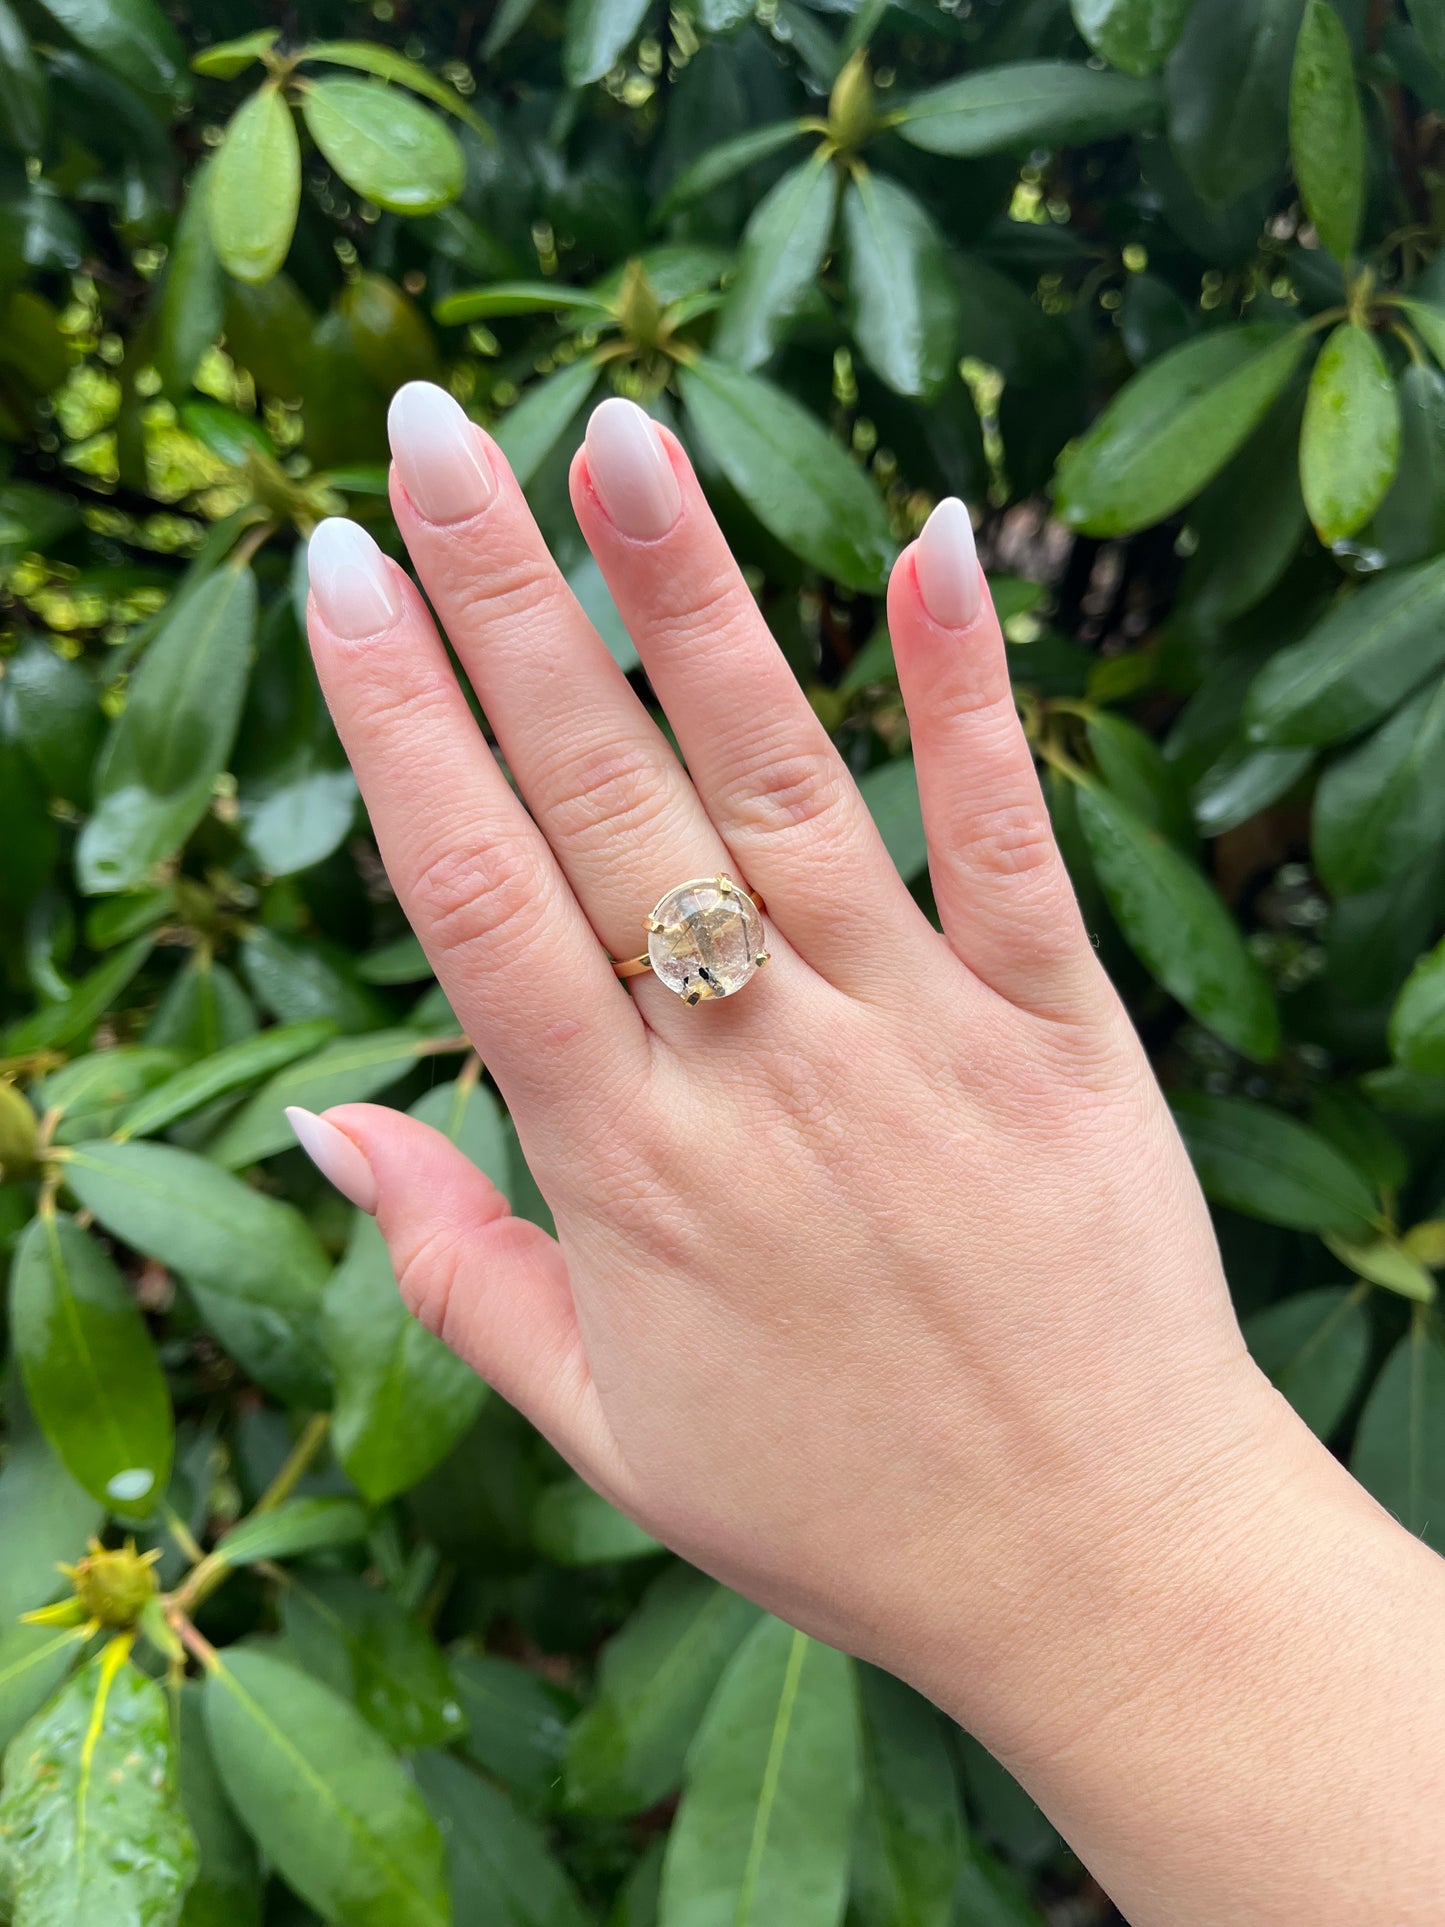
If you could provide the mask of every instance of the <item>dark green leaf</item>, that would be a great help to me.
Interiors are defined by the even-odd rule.
[[[276,84],[268,81],[235,112],[210,171],[208,200],[213,243],[219,260],[228,272],[244,283],[265,283],[280,269],[289,251],[299,208],[301,167],[299,143],[291,113]]]
[[[342,1103],[363,1101],[381,1095],[413,1069],[427,1042],[412,1030],[394,1029],[334,1040],[303,1061],[287,1063],[254,1095],[209,1148],[209,1154],[222,1165],[235,1170],[294,1145],[295,1137],[285,1116],[285,1108],[295,1105],[318,1112]]]
[[[1058,145],[1082,143],[1146,127],[1158,120],[1161,95],[1157,83],[1059,61],[1033,61],[987,68],[915,95],[898,109],[898,130],[910,144],[930,152],[959,157],[983,155],[1038,144]]]
[[[196,1681],[185,1681],[180,1690],[177,1727],[177,1773],[181,1803],[199,1848],[199,1868],[180,1917],[179,1927],[259,1927],[261,1915],[261,1875],[254,1846],[234,1814],[214,1767],[204,1723],[202,1686]]]
[[[88,1038],[103,1014],[110,1010],[153,951],[155,938],[146,934],[113,953],[74,985],[67,1000],[42,1005],[33,1015],[17,1023],[4,1033],[0,1048],[5,1055],[21,1056],[33,1051],[63,1047]]]
[[[24,155],[38,153],[43,141],[48,109],[48,93],[44,73],[31,48],[28,35],[7,0],[0,0],[0,138]]]
[[[236,1525],[219,1541],[211,1556],[218,1564],[232,1569],[266,1560],[282,1560],[330,1547],[352,1544],[366,1535],[368,1519],[364,1508],[351,1499],[318,1496],[292,1498],[267,1511],[256,1511]]]
[[[173,399],[180,399],[188,388],[203,355],[221,338],[225,315],[225,281],[211,236],[209,198],[211,175],[208,165],[193,174],[168,257],[161,297],[156,366],[166,393]]]
[[[446,1844],[446,1861],[455,1919],[467,1927],[589,1927],[590,1917],[538,1826],[515,1809],[507,1798],[452,1756],[429,1751],[418,1756],[414,1766],[418,1785],[439,1825]]]
[[[1445,0],[1406,0],[1406,12],[1429,56],[1438,66],[1445,67]]]
[[[465,178],[465,159],[456,137],[442,120],[395,88],[366,81],[326,80],[307,84],[301,98],[307,127],[328,162],[348,185],[378,206],[399,213],[418,215],[432,212],[458,197]]]
[[[1445,764],[1445,683],[1445,679],[1417,693],[1371,736],[1328,766],[1317,789],[1312,820],[1312,844],[1316,870],[1329,889],[1337,896],[1369,891],[1405,870],[1445,839],[1445,787],[1439,776]]]
[[[145,93],[162,94],[185,100],[190,91],[183,50],[172,26],[155,0],[43,0],[44,9],[89,53],[103,65]]]
[[[782,177],[755,208],[742,237],[736,274],[720,315],[713,342],[715,353],[724,361],[755,369],[768,360],[812,290],[831,240],[838,195],[838,177],[825,152],[821,150]]]
[[[1266,1222],[1310,1230],[1359,1234],[1369,1230],[1378,1212],[1368,1183],[1328,1140],[1293,1117],[1244,1099],[1183,1092],[1174,1098],[1171,1106],[1207,1197]]]
[[[1356,247],[1365,195],[1365,151],[1364,128],[1349,41],[1339,14],[1328,0],[1306,0],[1293,62],[1290,98],[1290,149],[1295,173],[1307,213],[1327,248],[1342,261],[1347,261]]]
[[[330,1686],[350,1701],[391,1745],[406,1748],[449,1744],[465,1735],[466,1722],[443,1654],[423,1625],[407,1613],[394,1597],[348,1572],[317,1569],[298,1572],[282,1595],[282,1624],[288,1642],[309,1675]]]
[[[859,1666],[858,1678],[862,1712],[863,1799],[854,1850],[853,1905],[860,1927],[952,1927],[955,1891],[964,1864],[965,1836],[958,1789],[938,1713],[929,1703],[896,1679],[870,1666]]]
[[[68,1217],[50,1210],[37,1215],[17,1246],[10,1287],[13,1340],[32,1411],[51,1445],[78,1483],[120,1517],[145,1518],[154,1512],[169,1478],[175,1432],[169,1394],[144,1322],[118,1272],[97,1244]]]
[[[1158,70],[1179,38],[1192,0],[1072,0],[1073,17],[1081,34],[1095,52],[1126,73],[1140,76]]]
[[[328,1020],[314,1020],[310,1023],[275,1027],[224,1046],[200,1062],[186,1066],[127,1108],[118,1124],[121,1138],[150,1136],[212,1100],[254,1082],[274,1070],[312,1052],[330,1037],[333,1027]]]
[[[723,1919],[733,1927],[837,1927],[846,1899],[854,1811],[860,1791],[857,1693],[849,1659],[768,1617],[759,1623],[730,1662],[688,1757],[687,1784],[669,1840],[663,1872],[661,1918],[666,1927],[709,1927]]]
[[[1195,0],[1166,70],[1170,142],[1192,186],[1204,203],[1231,202],[1272,180],[1286,160],[1290,72],[1304,0]]]
[[[1445,550],[1445,376],[1429,364],[1411,362],[1397,382],[1401,416],[1400,454],[1394,481],[1374,518],[1370,539],[1390,565],[1412,563]]]
[[[117,1639],[76,1675],[16,1737],[5,1754],[5,1791],[0,1803],[0,1850],[8,1856],[17,1923],[39,1927],[95,1927],[96,1923],[141,1927],[174,1920],[197,1867],[197,1848],[178,1799],[169,1715],[163,1689],[127,1663],[129,1640]]]
[[[88,802],[92,764],[104,724],[90,677],[80,663],[71,661],[37,637],[24,644],[7,660],[5,686],[13,702],[22,748],[47,791],[80,806]]]
[[[1387,1198],[1400,1191],[1409,1177],[1410,1159],[1398,1137],[1357,1087],[1335,1083],[1317,1092],[1310,1113],[1310,1123],[1340,1149],[1347,1159],[1362,1173],[1381,1197]]]
[[[526,1805],[538,1808],[554,1805],[562,1784],[563,1762],[568,1746],[568,1724],[576,1710],[576,1701],[565,1690],[514,1661],[491,1655],[467,1655],[451,1660],[452,1681],[466,1721],[462,1750],[488,1773],[500,1779]]]
[[[302,62],[323,62],[356,69],[395,83],[419,94],[463,122],[485,140],[492,139],[492,130],[480,114],[454,89],[435,77],[428,69],[386,45],[367,41],[311,43],[301,53]]]
[[[654,1539],[579,1479],[566,1479],[549,1486],[541,1495],[533,1516],[534,1541],[541,1552],[561,1565],[578,1566],[647,1557],[662,1550]]]
[[[726,476],[765,528],[802,558],[840,583],[860,590],[881,590],[895,550],[883,505],[870,479],[792,397],[763,379],[699,355],[679,372],[680,387],[690,417]]]
[[[1445,1346],[1429,1314],[1416,1312],[1409,1332],[1394,1348],[1373,1385],[1357,1431],[1350,1467],[1361,1483],[1409,1529],[1438,1551],[1445,1551]]]
[[[521,487],[527,487],[591,395],[600,375],[595,364],[585,359],[567,365],[526,391],[521,400],[508,411],[496,429],[495,438]]]
[[[1386,497],[1395,474],[1400,452],[1400,407],[1393,377],[1374,335],[1353,322],[1343,322],[1331,333],[1312,370],[1300,443],[1300,482],[1306,506],[1320,540],[1331,545],[1363,527]],[[1326,0],[1313,1],[1334,18]]]
[[[1093,711],[1087,722],[1087,742],[1105,782],[1117,798],[1141,820],[1192,855],[1196,845],[1191,807],[1176,771],[1150,736],[1133,724],[1108,711]]]
[[[1079,818],[1099,880],[1124,937],[1164,988],[1200,1021],[1248,1057],[1268,1062],[1279,1048],[1278,1020],[1268,979],[1247,948],[1235,922],[1209,882],[1188,858],[1102,786],[1092,781],[1078,791]]]
[[[1392,573],[1383,580],[1340,599],[1302,640],[1281,650],[1267,664],[1251,686],[1244,708],[1245,728],[1251,742],[1273,745],[1323,745],[1354,735],[1391,713],[1402,699],[1445,665],[1445,626],[1438,617],[1445,588],[1445,557]]]
[[[653,1584],[635,1614],[603,1650],[597,1696],[573,1727],[567,1750],[565,1786],[569,1806],[603,1818],[644,1811],[678,1786],[689,1746],[726,1665],[758,1617],[758,1608],[691,1569],[674,1565]]]
[[[241,711],[251,658],[256,614],[256,586],[250,570],[227,567],[204,582],[151,642],[129,691],[126,706],[107,739],[96,774],[97,808],[81,836],[76,865],[82,888],[91,893],[125,890],[144,882],[155,865],[179,847],[209,808],[214,781],[229,757]]]
[[[1390,1046],[1395,1057],[1406,1070],[1430,1074],[1445,1073],[1445,941],[1416,964],[1401,992],[1390,1019]]]
[[[1339,1425],[1361,1382],[1369,1357],[1370,1327],[1360,1291],[1334,1286],[1295,1295],[1258,1313],[1245,1323],[1245,1335],[1256,1362],[1316,1434],[1326,1441]]]
[[[103,1508],[73,1480],[40,1433],[26,1405],[21,1385],[12,1378],[5,1391],[9,1444],[0,1478],[0,1542],[6,1549],[0,1565],[0,1626],[55,1599],[69,1585],[58,1569],[59,1561],[73,1562],[84,1554],[87,1538],[102,1525]]]
[[[90,1636],[87,1627],[58,1627],[42,1625],[9,1625],[0,1630],[0,1746],[4,1746],[51,1696],[78,1657],[80,1648]]]
[[[798,121],[786,121],[750,130],[703,153],[684,170],[671,185],[659,211],[664,218],[701,198],[745,170],[789,145],[805,131]]]
[[[910,883],[927,868],[928,856],[915,763],[910,755],[877,765],[860,778],[859,789],[900,875]]]
[[[563,68],[568,85],[577,89],[602,79],[618,62],[637,36],[647,12],[648,0],[568,0],[563,43]]]
[[[873,369],[900,395],[926,397],[936,394],[957,372],[961,318],[944,239],[928,212],[913,196],[886,177],[860,168],[849,181],[843,195],[850,325],[857,344]]]
[[[441,1837],[392,1751],[350,1705],[297,1669],[258,1649],[231,1648],[206,1678],[205,1715],[215,1764],[232,1803],[263,1852],[292,1888],[338,1927],[449,1927],[452,1916],[445,1883]]]
[[[1212,330],[1160,357],[1129,382],[1062,464],[1057,480],[1056,504],[1065,521],[1095,536],[1127,534],[1162,520],[1199,492],[1259,424],[1291,377],[1303,353],[1307,338],[1297,331],[1283,334],[1273,323],[1249,323]]]
[[[358,1489],[376,1505],[411,1487],[443,1460],[470,1425],[487,1391],[476,1374],[412,1317],[401,1301],[384,1241],[370,1216],[357,1212],[345,1259],[337,1268],[325,1295],[322,1335],[336,1378],[333,1436],[337,1456]]]
[[[146,1032],[148,1043],[193,1060],[208,1056],[256,1031],[256,1019],[248,997],[229,969],[214,962],[206,951],[197,952],[174,978],[157,1007]]]
[[[1044,1917],[1030,1899],[1026,1882],[1014,1871],[977,1844],[969,1842],[957,1893],[957,1908],[953,1927],[1045,1927]]]

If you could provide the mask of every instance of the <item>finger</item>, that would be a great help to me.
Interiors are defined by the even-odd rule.
[[[390,410],[394,509],[412,558],[525,799],[602,944],[616,957],[638,954],[647,946],[642,920],[672,885],[734,867],[687,774],[567,587],[499,450],[443,390],[415,382],[399,390]],[[662,986],[650,991],[638,984],[649,1022],[676,1030],[690,1022],[684,1007]]]
[[[477,728],[432,623],[408,579],[357,525],[338,518],[322,523],[311,539],[308,625],[315,663],[330,710],[367,803],[387,874],[458,1016],[511,1099],[519,1092],[573,1109],[598,1102],[598,1091],[624,1097],[646,1051],[646,1036],[624,986],[616,979],[542,837],[509,787]]]
[[[574,509],[672,726],[704,805],[750,883],[763,893],[781,930],[810,963],[845,989],[902,967],[904,951],[927,931],[926,922],[897,874],[856,785],[764,623],[680,445],[630,401],[607,399],[595,410],[571,474]]]
[[[938,505],[920,537],[896,563],[889,586],[888,615],[900,685],[910,720],[934,893],[945,933],[958,956],[1001,995],[1043,1014],[1069,1017],[1094,1007],[1104,984],[1054,838],[1033,762],[1013,701],[1003,639],[977,560],[967,509],[951,497]]]
[[[589,1479],[617,1487],[616,1455],[590,1379],[562,1250],[541,1227],[511,1216],[508,1202],[486,1176],[443,1134],[416,1119],[378,1105],[349,1103],[318,1116],[294,1106],[286,1112],[299,1142],[320,1171],[351,1202],[376,1217],[407,1309],[525,1416]]]

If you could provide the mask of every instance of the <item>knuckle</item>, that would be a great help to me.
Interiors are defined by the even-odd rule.
[[[1027,802],[1009,802],[983,807],[970,821],[963,846],[969,850],[971,866],[991,877],[1030,876],[1052,868],[1057,853],[1051,823],[1042,805]]]
[[[444,719],[455,698],[455,684],[449,675],[429,675],[415,671],[399,676],[396,657],[386,650],[359,651],[349,667],[349,694],[359,726],[383,743],[400,744],[426,740]]]
[[[671,652],[684,654],[702,642],[714,646],[736,634],[742,623],[756,620],[756,604],[730,569],[711,568],[699,575],[683,570],[659,571],[651,591],[649,617],[665,630],[665,645]]]
[[[510,626],[558,606],[565,589],[550,556],[521,547],[487,555],[485,573],[473,570],[457,585],[456,598],[459,608],[458,627],[474,636],[496,626]]]
[[[421,1326],[446,1343],[463,1269],[463,1254],[457,1239],[446,1225],[434,1225],[424,1230],[401,1250],[393,1253],[397,1282],[404,1303]]]
[[[619,834],[634,836],[653,827],[669,808],[677,790],[655,749],[643,742],[622,742],[601,740],[567,748],[564,760],[541,780],[538,792],[546,797],[545,812],[549,830],[568,843],[584,849],[605,839],[610,845]]]
[[[845,816],[853,783],[841,761],[829,751],[795,749],[780,751],[767,756],[754,752],[729,784],[728,807],[730,818],[743,831],[770,839],[817,835]]]
[[[544,921],[545,884],[532,860],[523,852],[501,846],[478,848],[448,844],[424,858],[413,877],[409,894],[418,922],[438,950],[454,958],[480,952],[490,970],[503,968],[530,948],[534,932]]]

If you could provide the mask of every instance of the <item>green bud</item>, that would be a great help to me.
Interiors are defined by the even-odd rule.
[[[12,1083],[0,1079],[0,1182],[9,1182],[33,1176],[38,1168],[40,1144],[38,1120],[30,1104]]]
[[[839,73],[829,100],[829,134],[836,147],[847,152],[855,151],[864,144],[874,131],[877,123],[876,101],[865,53],[860,51],[852,56]]]
[[[149,1600],[158,1592],[154,1567],[161,1554],[155,1550],[139,1555],[132,1540],[120,1549],[107,1550],[92,1538],[88,1554],[74,1565],[61,1567],[71,1578],[84,1618],[114,1628],[131,1628],[139,1621]]]
[[[662,304],[640,261],[634,257],[627,262],[617,301],[617,316],[621,330],[630,343],[640,349],[651,349],[657,347],[663,315]]]

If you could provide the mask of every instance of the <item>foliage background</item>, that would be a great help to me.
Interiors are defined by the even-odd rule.
[[[563,479],[591,397],[616,387],[680,426],[781,644],[862,782],[901,868],[929,903],[917,794],[880,605],[888,561],[944,492],[969,499],[1006,623],[1019,697],[1090,928],[1146,1039],[1216,1209],[1232,1287],[1264,1368],[1383,1501],[1445,1551],[1445,1365],[1433,1272],[1445,1264],[1445,628],[1445,269],[1439,264],[1445,3],[1379,0],[759,0],[507,0],[483,9],[322,3],[297,14],[208,0],[0,0],[0,1245],[9,1261],[0,1507],[0,1913],[19,1923],[497,1923],[499,1927],[987,1927],[1109,1920],[1109,1906],[1008,1774],[907,1690],[795,1635],[673,1561],[584,1490],[520,1421],[402,1315],[380,1241],[291,1149],[281,1106],[383,1095],[450,1130],[526,1212],[548,1221],[500,1104],[397,910],[312,678],[298,624],[309,529],[344,508],[398,549],[384,501],[384,406],[403,379],[441,378],[499,435],[578,594],[643,692],[635,655],[571,521]]]

